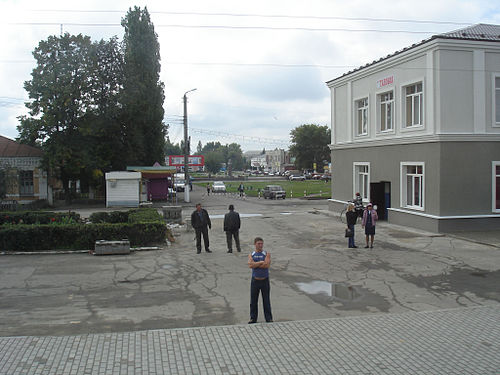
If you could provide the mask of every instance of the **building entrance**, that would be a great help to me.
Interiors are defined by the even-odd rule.
[[[391,196],[391,183],[386,181],[375,183],[370,183],[370,197],[373,204],[377,206],[377,212],[379,220],[388,220],[388,208],[390,208]]]

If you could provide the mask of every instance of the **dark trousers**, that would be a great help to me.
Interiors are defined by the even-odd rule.
[[[209,250],[209,245],[208,228],[209,227],[205,226],[201,228],[195,228],[196,238],[196,247],[198,252],[201,251],[201,236],[203,233],[203,238],[204,242],[205,250]]]
[[[241,251],[239,237],[239,231],[237,230],[235,231],[226,231],[226,235],[227,243],[228,250],[232,251],[232,237],[234,237],[234,239],[238,253],[239,252]]]
[[[258,303],[259,293],[262,292],[262,296],[264,313],[266,321],[268,322],[273,320],[272,316],[270,300],[270,287],[269,278],[262,280],[257,280],[252,277],[251,284],[251,291],[250,314],[250,319],[256,321],[258,317]]]

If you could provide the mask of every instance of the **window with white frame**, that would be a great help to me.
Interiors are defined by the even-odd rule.
[[[403,89],[405,103],[404,106],[404,125],[406,128],[410,128],[414,126],[419,126],[423,125],[423,96],[422,81],[405,87]]]
[[[381,132],[389,131],[393,130],[394,118],[394,94],[392,91],[384,93],[378,95],[379,109],[379,127]]]
[[[495,102],[494,106],[495,110],[495,124],[496,126],[500,126],[500,76],[496,76],[495,79],[495,87],[494,98]]]
[[[416,209],[424,210],[424,167],[425,167],[424,163],[419,162],[411,163],[402,162],[401,165],[401,206]]]
[[[354,163],[354,169],[353,173],[354,179],[354,190],[353,197],[358,191],[365,202],[369,202],[370,174],[370,164],[365,162],[362,163]]]
[[[500,161],[494,161],[492,164],[492,204],[493,212],[500,212]]]
[[[363,98],[355,102],[356,114],[356,135],[366,135],[368,132],[368,98]]]

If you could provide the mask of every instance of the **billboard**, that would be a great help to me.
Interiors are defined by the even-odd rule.
[[[166,157],[167,165],[169,166],[184,166],[184,156],[182,155],[170,155]],[[204,166],[204,156],[202,155],[191,155],[189,156],[188,157],[188,165],[191,166]]]

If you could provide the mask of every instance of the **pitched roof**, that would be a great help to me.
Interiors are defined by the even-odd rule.
[[[43,153],[40,149],[30,146],[19,143],[6,137],[0,136],[0,157],[42,157]]]
[[[450,32],[437,35],[436,37],[447,38],[459,39],[474,40],[478,40],[495,41],[500,42],[500,25],[484,24],[477,24],[465,28]]]
[[[500,42],[500,25],[486,24],[477,24],[465,28],[445,33],[433,35],[429,38],[402,49],[379,59],[371,62],[347,72],[342,75],[327,82],[328,83],[333,82],[340,78],[344,77],[353,73],[397,55],[422,45],[434,39],[452,39],[463,40],[486,41]]]

